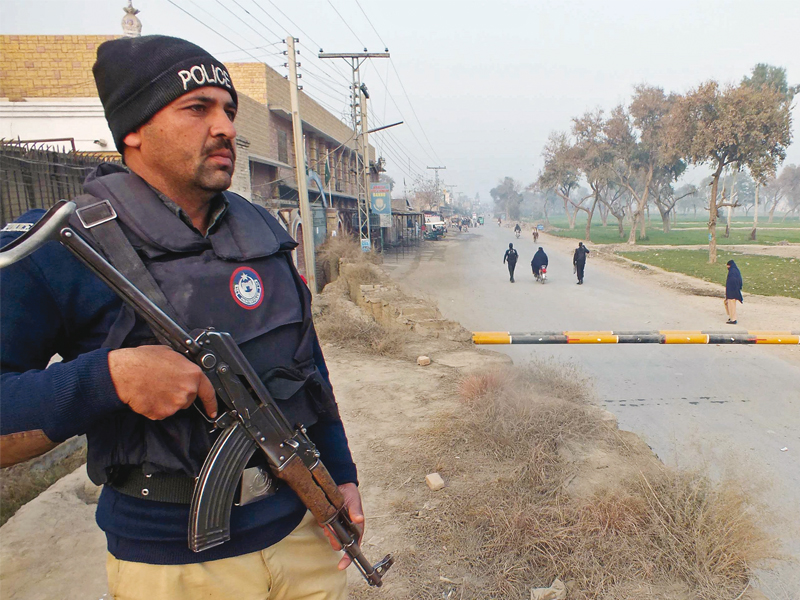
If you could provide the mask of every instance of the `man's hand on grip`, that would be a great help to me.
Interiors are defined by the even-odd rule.
[[[153,420],[162,420],[191,405],[198,398],[202,401],[204,410],[209,417],[214,418],[217,413],[217,404],[214,388],[200,367],[166,346],[154,345],[115,350],[109,353],[108,358],[109,369],[118,397],[135,412]]]

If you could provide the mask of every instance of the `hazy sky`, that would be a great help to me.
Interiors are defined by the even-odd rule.
[[[370,125],[405,120],[405,124],[371,137],[401,189],[419,175],[432,176],[427,166],[447,166],[439,175],[457,191],[489,200],[488,190],[507,174],[527,184],[535,179],[542,164],[541,148],[550,131],[569,129],[571,118],[598,107],[608,110],[628,100],[634,85],[644,82],[682,93],[710,78],[736,84],[758,61],[785,67],[791,84],[800,83],[800,3],[796,0],[673,0],[658,3],[645,0],[476,1],[456,0],[135,0],[144,34],[159,33],[183,37],[205,47],[224,61],[261,59],[285,74],[281,39],[289,32],[300,40],[302,82],[307,92],[339,115],[346,110],[349,72],[343,61],[320,61],[314,54],[321,46],[326,52],[379,51],[388,45],[392,60],[377,59],[364,66],[362,78],[370,89],[374,116]],[[0,34],[114,34],[120,32],[123,0],[0,0]],[[800,141],[790,146],[786,163],[800,163]],[[794,109],[794,133],[797,140],[800,110]],[[193,13],[202,24],[174,6]]]

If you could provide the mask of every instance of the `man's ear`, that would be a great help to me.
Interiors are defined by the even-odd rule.
[[[123,142],[127,147],[134,148],[140,148],[142,141],[142,137],[139,129],[138,129],[129,133],[123,138]]]

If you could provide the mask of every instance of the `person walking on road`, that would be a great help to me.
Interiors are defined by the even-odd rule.
[[[741,273],[736,264],[732,259],[727,262],[728,273],[726,281],[726,296],[724,301],[726,312],[729,318],[726,324],[737,324],[736,309],[736,301],[743,302],[742,292],[743,282]]]
[[[576,249],[573,256],[573,264],[575,267],[578,281],[577,284],[579,285],[583,284],[585,264],[587,256],[590,251],[584,246],[582,242],[579,242],[579,246]]]
[[[513,247],[513,243],[509,243],[509,248],[505,251],[503,262],[507,264],[510,277],[510,282],[513,283],[515,282],[514,277],[514,273],[516,265],[518,259],[518,255],[517,251]]]
[[[531,262],[532,271],[536,279],[538,280],[540,275],[541,269],[542,267],[546,267],[548,264],[548,258],[542,247],[539,247]]]
[[[534,225],[532,232],[533,242],[536,243],[538,242],[539,233],[538,232],[538,228]]]

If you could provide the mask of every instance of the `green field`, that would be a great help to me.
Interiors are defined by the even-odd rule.
[[[717,244],[721,246],[738,244],[755,245],[770,245],[785,241],[800,244],[800,222],[795,220],[769,225],[759,225],[756,242],[749,239],[752,222],[733,220],[730,237],[724,237],[725,221],[717,224]],[[651,222],[651,226],[646,229],[647,239],[637,240],[638,245],[708,245],[707,223],[698,221],[680,221],[669,234],[664,233],[659,219]],[[631,228],[625,227],[625,238],[619,238],[618,228],[615,221],[604,228],[599,220],[594,221],[591,230],[591,242],[601,244],[626,243]],[[550,219],[551,226],[558,228],[549,232],[553,234],[562,237],[584,240],[586,219],[579,216],[575,229],[569,229],[566,217]],[[699,229],[681,229],[695,227]]]
[[[718,252],[718,261],[715,265],[708,264],[708,254],[707,250],[670,249],[662,250],[625,251],[618,254],[632,260],[662,268],[668,271],[677,272],[724,285],[727,275],[726,261],[733,259],[740,269],[744,283],[743,294],[774,295],[800,298],[800,260],[785,258],[737,253],[722,250]]]

